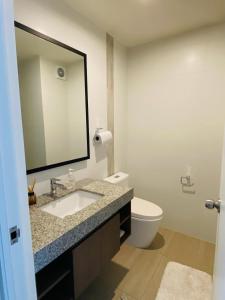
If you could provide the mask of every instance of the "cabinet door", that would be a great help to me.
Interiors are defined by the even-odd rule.
[[[99,229],[85,240],[78,246],[73,250],[73,256],[74,278],[74,284],[75,298],[77,298],[100,273],[101,265],[101,258],[100,260],[101,252],[101,237]]]
[[[120,218],[119,214],[117,214],[110,220],[99,230],[101,235],[101,263],[102,267],[111,260],[114,255],[119,251],[120,247]]]

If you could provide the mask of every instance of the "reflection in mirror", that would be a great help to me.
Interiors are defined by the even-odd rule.
[[[72,48],[43,35],[23,25],[16,23],[16,37],[18,68],[22,117],[27,173],[38,171],[65,164],[90,158],[89,153],[87,98],[86,55]]]

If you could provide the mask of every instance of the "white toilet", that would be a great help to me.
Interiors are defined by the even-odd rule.
[[[155,204],[149,201],[140,198],[134,197],[131,202],[131,216],[132,214],[131,230],[132,234],[127,240],[126,242],[140,248],[145,248],[149,247],[155,236],[159,228],[160,223],[163,217],[163,212],[161,208]],[[129,176],[125,173],[119,172],[107,178],[104,180],[114,184],[118,184],[122,186],[128,186],[128,180]]]

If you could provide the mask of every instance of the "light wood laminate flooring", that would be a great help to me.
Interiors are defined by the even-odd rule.
[[[213,269],[215,245],[180,233],[178,233],[165,228],[161,228],[149,249],[139,249],[123,243],[120,250],[113,259],[106,267],[101,274],[78,299],[81,300],[154,300],[158,290],[165,267],[169,261],[173,261],[181,263],[206,272],[212,275]]]

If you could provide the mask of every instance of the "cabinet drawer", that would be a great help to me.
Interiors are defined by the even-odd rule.
[[[108,263],[115,254],[119,251],[120,245],[120,218],[119,214],[117,214],[98,229],[93,233],[85,240],[73,250],[73,261],[74,283],[74,288],[75,298],[76,300],[79,296],[90,284],[100,273],[103,266]]]
[[[120,218],[119,214],[117,214],[110,220],[101,228],[100,227],[101,243],[101,265],[102,267],[110,261],[115,254],[119,251],[120,247]]]
[[[101,265],[101,236],[99,231],[96,231],[73,250],[73,254],[74,286],[75,298],[77,298],[100,273]]]

